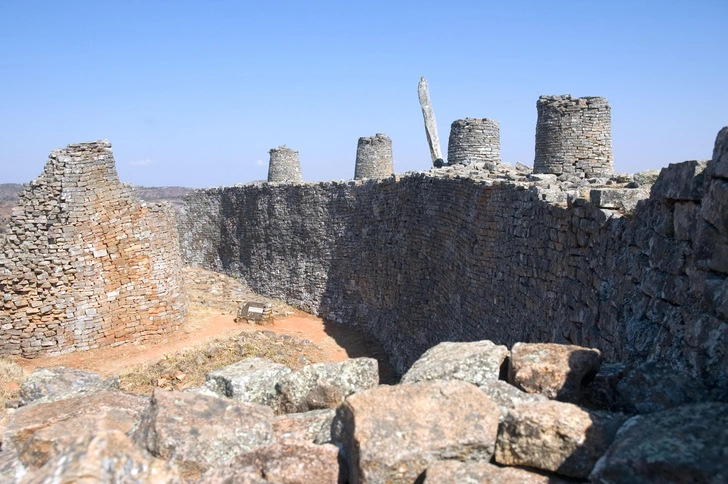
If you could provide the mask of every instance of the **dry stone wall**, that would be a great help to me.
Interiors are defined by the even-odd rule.
[[[589,177],[614,173],[611,131],[611,109],[606,98],[600,97],[575,98],[571,95],[555,96],[540,96],[537,102],[537,117],[534,169],[535,173],[544,173],[559,174],[566,173]]]
[[[28,357],[144,341],[175,329],[185,315],[186,303],[181,277],[181,261],[174,213],[168,206],[140,203],[134,198],[131,187],[119,182],[109,141],[71,144],[67,148],[52,151],[43,173],[28,185],[21,196],[19,207],[13,211],[7,233],[0,241],[0,291],[3,296],[0,307],[0,355],[20,355]]]
[[[728,398],[728,178],[728,128],[720,133],[713,162],[686,162],[665,168],[650,191],[639,183],[645,176],[622,175],[585,180],[569,175],[531,174],[501,164],[495,173],[478,166],[457,166],[377,180],[280,185],[258,183],[240,187],[202,190],[191,193],[180,225],[183,255],[191,263],[242,277],[257,291],[280,298],[337,323],[359,326],[380,341],[398,370],[404,372],[424,351],[442,341],[471,341],[485,339],[509,346],[519,341],[569,343],[601,349],[608,361],[664,360],[699,377],[722,398]]]
[[[496,164],[500,162],[500,138],[499,121],[485,118],[466,118],[452,122],[448,146],[448,163],[469,165],[476,163],[492,163]]]
[[[392,145],[391,139],[387,136],[378,132],[375,136],[369,137],[362,137],[358,139],[354,179],[388,177],[394,173]]]
[[[270,156],[268,178],[268,182],[281,182],[285,183],[298,182],[302,182],[302,175],[298,151],[293,150],[284,145],[270,150]]]

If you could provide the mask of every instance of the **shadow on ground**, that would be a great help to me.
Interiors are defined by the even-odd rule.
[[[400,377],[390,363],[382,347],[374,338],[355,327],[351,327],[330,321],[324,320],[324,330],[326,334],[335,340],[337,344],[346,350],[347,354],[350,358],[363,357],[368,357],[376,359],[379,365],[380,384],[395,384],[399,382]]]

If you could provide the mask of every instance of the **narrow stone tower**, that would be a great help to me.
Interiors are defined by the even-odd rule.
[[[610,174],[614,172],[611,130],[611,109],[606,98],[600,97],[575,98],[569,94],[561,96],[541,96],[537,103],[536,145],[535,150],[534,173],[545,173],[558,174],[567,173],[587,177]]]
[[[294,183],[303,181],[298,152],[288,148],[284,145],[269,151],[270,156],[268,178],[268,182],[273,182]]]
[[[392,142],[390,138],[383,134],[379,133],[371,137],[363,137],[359,138],[357,148],[355,171],[354,179],[389,177],[394,173],[392,148]]]
[[[499,121],[485,118],[466,118],[452,122],[448,146],[448,165],[458,164],[467,165],[485,162],[500,164],[500,142]]]

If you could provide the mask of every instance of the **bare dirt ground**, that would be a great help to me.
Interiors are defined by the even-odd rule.
[[[325,322],[319,318],[288,306],[282,302],[255,294],[234,278],[201,269],[184,268],[184,276],[189,302],[187,317],[178,330],[155,341],[32,359],[19,358],[11,360],[21,366],[26,376],[38,367],[65,366],[99,372],[102,376],[121,375],[123,389],[147,393],[152,387],[166,385],[181,388],[201,383],[205,372],[214,367],[228,364],[247,356],[263,356],[294,368],[312,363],[344,360],[351,357],[368,356],[378,359],[380,363],[380,378],[383,383],[393,383],[397,378],[376,341],[353,328]],[[273,322],[263,325],[234,322],[238,306],[246,302],[272,303],[273,309]],[[17,379],[3,383],[3,390],[10,399],[17,390]]]

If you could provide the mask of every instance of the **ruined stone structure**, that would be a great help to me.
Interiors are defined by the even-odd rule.
[[[0,322],[0,355],[20,355],[28,357],[144,341],[161,334],[175,330],[185,314],[186,300],[181,281],[181,260],[173,210],[162,205],[140,203],[133,197],[132,188],[119,182],[109,141],[73,144],[52,152],[42,174],[28,185],[21,196],[20,207],[13,212],[7,234],[0,238]]]
[[[270,157],[269,165],[268,182],[277,182],[290,183],[299,182],[303,181],[298,152],[283,145],[269,151]]]
[[[390,177],[394,173],[392,146],[392,142],[389,137],[378,132],[375,136],[369,137],[362,137],[358,139],[354,179]]]
[[[536,129],[536,139],[534,169],[534,173],[574,174],[588,178],[613,173],[613,159],[611,129],[611,109],[606,98],[600,97],[575,98],[569,94],[562,96],[541,96],[537,102],[538,115]]]
[[[360,327],[379,340],[398,371],[405,371],[425,350],[442,341],[468,341],[488,339],[508,346],[518,341],[571,343],[601,349],[608,360],[664,360],[695,375],[716,391],[728,398],[728,181],[728,127],[720,132],[712,162],[687,162],[666,167],[650,192],[634,187],[640,177],[618,177],[599,187],[577,177],[522,173],[501,163],[498,173],[459,166],[379,180],[313,183],[291,186],[262,184],[196,191],[189,195],[187,213],[180,226],[183,255],[190,264],[238,275],[262,294],[278,297],[332,321]]]
[[[468,118],[454,121],[451,126],[448,148],[448,161],[450,165],[458,164],[469,165],[475,163],[489,163],[496,164],[500,162],[500,134],[498,121],[485,118]]]
[[[423,116],[425,126],[425,130],[432,161],[435,166],[442,166],[442,156],[434,111],[430,100],[428,84],[426,78],[422,76],[418,85],[418,96]]]

